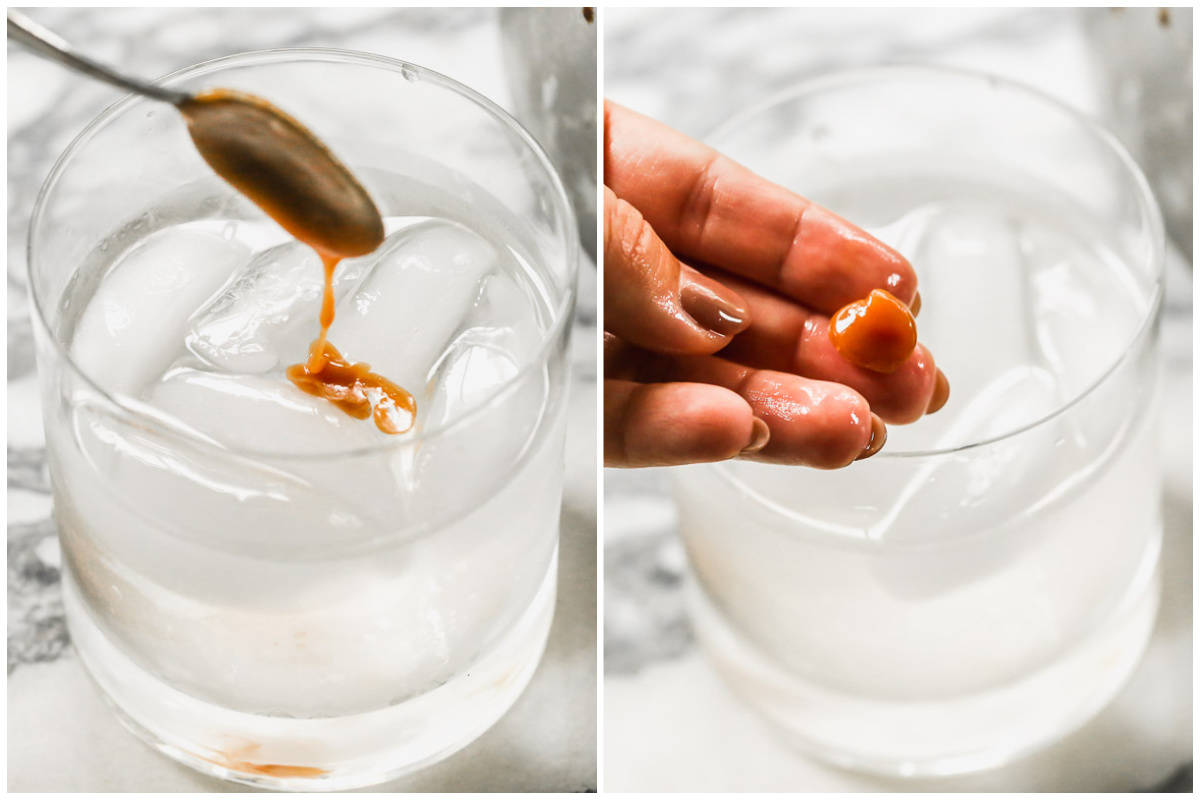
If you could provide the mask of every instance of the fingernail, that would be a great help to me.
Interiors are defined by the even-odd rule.
[[[920,292],[917,291],[914,296],[913,300],[910,305],[910,311],[914,317],[919,314],[922,304]]]
[[[742,450],[740,451],[739,455],[748,455],[756,453],[765,448],[770,438],[770,431],[769,427],[762,419],[755,417],[753,420],[752,430],[750,443]]]
[[[746,327],[748,315],[746,309],[722,296],[710,286],[689,280],[685,276],[680,291],[681,303],[684,311],[702,326],[722,336],[728,336],[738,333]]]
[[[934,390],[928,405],[926,413],[931,414],[941,409],[947,402],[950,392],[950,388],[948,380],[942,371],[938,369],[935,381]]]
[[[874,455],[884,446],[887,438],[887,431],[886,426],[881,418],[872,412],[872,425],[871,436],[866,446],[862,452],[855,460],[862,460]]]

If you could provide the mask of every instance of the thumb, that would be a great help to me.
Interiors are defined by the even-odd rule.
[[[678,261],[636,209],[605,186],[604,299],[604,328],[628,342],[646,349],[669,354],[712,354],[727,345],[733,336],[748,326],[749,316],[746,303],[737,293]]]

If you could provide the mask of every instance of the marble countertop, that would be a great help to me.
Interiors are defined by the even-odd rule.
[[[121,96],[116,90],[72,75],[9,44],[8,57],[8,785],[9,791],[237,791],[245,788],[200,775],[156,753],[123,730],[73,655],[63,618],[59,589],[59,549],[53,525],[27,305],[24,250],[28,220],[37,190],[57,156],[90,118]],[[584,259],[580,266],[579,299],[571,353],[573,365],[560,555],[558,605],[546,655],[529,687],[508,714],[479,740],[445,761],[375,790],[398,791],[588,791],[596,789],[595,472],[595,268]],[[505,74],[495,9],[146,9],[118,9],[34,9],[27,13],[96,57],[142,75],[156,76],[198,61],[235,52],[286,46],[329,46],[368,51],[414,61],[463,82],[511,110],[514,106]]]
[[[1165,476],[1164,598],[1152,643],[1132,680],[1107,708],[1083,728],[1052,747],[998,770],[961,778],[915,782],[878,779],[825,767],[786,748],[733,696],[697,650],[683,604],[684,555],[675,535],[676,515],[667,491],[667,470],[605,471],[605,583],[604,786],[607,791],[1127,791],[1138,790],[1191,791],[1192,735],[1192,275],[1187,256],[1192,244],[1179,238],[1172,247],[1163,330],[1166,403],[1161,448]],[[608,9],[605,18],[605,96],[700,137],[733,112],[803,78],[841,67],[896,63],[938,63],[985,70],[1029,82],[1104,120],[1132,139],[1142,133],[1112,100],[1110,59],[1139,56],[1107,50],[1101,59],[1094,46],[1110,23],[1107,9],[1087,16],[1075,10],[865,9]],[[1145,15],[1129,22],[1148,37],[1159,23],[1152,8],[1120,13]],[[1172,24],[1184,27],[1190,46],[1191,12],[1175,10]],[[1183,82],[1190,124],[1190,83]]]

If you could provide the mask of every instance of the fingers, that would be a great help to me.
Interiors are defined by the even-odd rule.
[[[766,422],[771,434],[765,448],[750,456],[756,460],[829,469],[843,467],[864,456],[872,445],[881,446],[885,430],[882,420],[876,420],[866,399],[852,388],[841,384],[811,379],[788,373],[750,368],[715,356],[677,358],[674,380],[695,380],[732,389],[747,401],[755,416]]]
[[[767,443],[769,432],[765,423],[755,418],[748,403],[731,390],[713,385],[682,383],[642,384],[624,380],[605,380],[604,435],[605,465],[611,467],[634,467],[663,466],[724,460],[760,449]]]
[[[914,298],[917,278],[911,266],[900,254],[834,214],[765,179],[707,147],[655,121],[617,105],[605,103],[605,183],[620,198],[638,208],[666,245],[679,256],[717,266],[779,291],[827,315],[880,287],[907,303]]]
[[[919,345],[902,367],[887,375],[863,369],[842,358],[828,337],[828,314],[881,288],[919,311],[915,272],[901,255],[846,221],[665,126],[613,104],[605,106],[606,261],[605,328],[638,348],[606,350],[606,460],[628,466],[717,460],[735,456],[833,469],[878,452],[886,436],[885,422],[911,422],[945,404],[950,387],[926,348]],[[715,276],[700,274],[672,255],[719,268]],[[770,435],[759,447],[755,429],[764,423]]]
[[[604,327],[629,342],[658,352],[684,354],[712,353],[725,346],[732,336],[746,327],[748,320],[745,304],[736,293],[678,261],[633,206],[619,199],[605,187],[605,314]]]
[[[883,374],[856,366],[838,354],[828,335],[829,318],[812,312],[778,295],[732,276],[720,275],[720,280],[739,292],[748,304],[754,324],[720,353],[721,357],[756,367],[787,371],[815,379],[844,383],[865,396],[874,412],[888,423],[904,424],[912,422],[944,405],[949,388],[945,376],[938,370],[928,349],[919,344],[905,363],[894,372]]]
[[[797,345],[792,371],[817,379],[842,383],[854,388],[868,399],[873,410],[885,421],[896,424],[912,423],[921,418],[931,406],[939,372],[928,349],[918,344],[911,356],[894,372],[885,374],[862,368],[847,361],[836,351],[827,334],[828,319],[821,317],[814,317],[809,320]]]
[[[712,356],[665,357],[628,348],[615,358],[606,358],[606,374],[620,376],[618,380],[606,381],[606,457],[607,461],[609,426],[609,384],[645,380],[676,381],[680,383],[643,384],[648,387],[674,387],[707,384],[740,398],[750,414],[766,423],[770,436],[763,448],[742,457],[782,464],[802,465],[820,468],[838,468],[878,451],[887,435],[883,421],[872,414],[865,397],[847,386],[776,371],[755,369]],[[658,431],[648,426],[644,435],[657,437]],[[739,429],[735,435],[744,435],[744,429]]]

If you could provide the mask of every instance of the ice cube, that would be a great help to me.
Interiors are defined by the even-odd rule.
[[[423,428],[438,427],[494,396],[498,388],[518,374],[519,366],[510,353],[488,340],[491,331],[487,329],[471,329],[458,338],[444,357],[429,384]]]
[[[1010,516],[1016,508],[1026,507],[1046,492],[1048,472],[1053,469],[1060,429],[1051,423],[960,453],[926,457],[920,467],[910,474],[888,509],[871,528],[870,537],[893,541],[908,541],[985,530]],[[936,446],[949,447],[1009,434],[1027,422],[1039,419],[1057,408],[1057,386],[1053,376],[1043,368],[1030,366],[1008,369],[975,395],[970,401],[953,409],[952,422]]]
[[[263,459],[249,458],[234,451],[208,444],[192,445],[176,431],[195,429],[187,424],[155,425],[115,414],[101,402],[86,402],[74,410],[72,432],[80,457],[89,465],[73,487],[74,500],[90,514],[86,524],[113,537],[146,536],[144,528],[158,526],[173,536],[211,547],[232,544],[262,553],[283,545],[320,548],[333,532],[346,537],[362,531],[365,518],[350,504],[338,502],[319,485]],[[138,521],[134,524],[106,523],[101,517],[108,513]],[[169,419],[147,403],[146,418]],[[97,494],[94,504],[83,505],[84,497]]]
[[[441,424],[486,400],[534,358],[541,341],[541,330],[530,299],[509,275],[495,272],[485,278],[478,300],[470,310],[461,330],[435,364],[427,387],[428,409],[425,419],[425,426]]]
[[[532,298],[521,288],[513,277],[503,272],[498,272],[487,276],[478,300],[465,321],[466,335],[458,338],[469,338],[475,341],[487,341],[505,350],[516,363],[522,365],[533,359],[540,345],[543,331]]]
[[[228,372],[252,374],[265,372],[303,359],[309,342],[317,336],[324,283],[323,267],[317,253],[309,246],[293,241],[261,251],[226,284],[218,294],[189,320],[188,348],[210,365]],[[344,260],[334,273],[335,294],[343,294],[360,281],[372,262],[368,257]]]
[[[247,247],[209,232],[170,227],[149,235],[121,257],[105,277],[81,316],[72,341],[72,355],[81,368],[107,390],[134,396],[161,375],[182,352],[188,317],[208,299],[235,270],[251,258]]]
[[[873,226],[864,226],[865,230],[873,236],[906,256],[916,252],[931,226],[936,224],[937,219],[943,212],[943,206],[936,203],[929,203],[912,209],[895,219]]]
[[[530,299],[509,275],[499,271],[485,277],[479,297],[467,314],[463,327],[436,362],[424,390],[415,430],[424,432],[443,429],[484,404],[490,407],[448,433],[420,443],[416,448],[399,450],[392,457],[392,469],[420,504],[434,508],[454,502],[453,497],[481,489],[477,482],[495,482],[496,465],[511,465],[518,460],[542,412],[547,390],[545,371],[525,374],[515,386],[502,390],[532,360],[541,342],[541,331]]]
[[[403,486],[392,468],[387,451],[372,450],[398,441],[380,432],[370,420],[360,420],[349,416],[324,399],[308,395],[281,377],[221,374],[180,367],[165,377],[150,393],[148,403],[178,421],[233,450],[287,455],[276,458],[251,456],[315,486],[317,492],[351,505],[359,516],[380,521],[398,513],[404,504]]]
[[[513,354],[489,339],[494,329],[472,328],[458,337],[438,366],[429,385],[425,411],[419,415],[421,431],[444,430],[439,434],[421,443],[408,462],[394,464],[394,472],[410,476],[409,485],[420,504],[434,508],[455,503],[455,497],[478,496],[519,463],[545,411],[549,390],[546,368],[523,369]]]
[[[497,268],[499,255],[489,242],[465,227],[443,220],[429,220],[391,234],[370,261],[369,273],[355,291],[339,302],[336,318],[330,332],[330,340],[349,360],[369,362],[373,371],[412,391],[418,392],[480,295],[480,283],[487,274]]]
[[[1108,264],[1100,252],[1089,252],[1079,247],[1077,240],[1047,229],[1029,229],[1022,238],[1021,247],[1034,265],[1031,290],[1031,306],[1035,320],[1035,343],[1042,358],[1060,378],[1063,402],[1072,399],[1098,379],[1115,362],[1131,341],[1145,310],[1137,301],[1141,294],[1135,287],[1127,287],[1122,284],[1123,267]]]
[[[326,400],[304,393],[284,378],[252,375],[230,375],[180,367],[172,371],[149,392],[149,403],[226,446],[278,453],[298,454],[329,453],[370,446],[385,439],[372,423],[351,417]]]
[[[919,277],[923,303],[917,322],[919,339],[930,348],[938,364],[950,378],[956,402],[972,397],[998,374],[1015,367],[1038,362],[1034,339],[1028,265],[1019,245],[1020,231],[1016,222],[992,209],[965,206],[947,210],[929,221],[919,244],[909,254]],[[921,424],[928,429],[945,427],[936,416]]]
[[[1021,512],[1049,499],[1068,476],[1058,474],[1057,464],[1071,458],[1062,451],[1074,447],[1060,422],[1053,420],[1021,433],[963,452],[927,457],[896,492],[894,501],[869,531],[869,536],[891,543],[917,544],[935,539],[945,542],[942,559],[930,559],[923,549],[895,552],[874,562],[874,574],[891,595],[911,600],[934,597],[981,580],[1006,567],[1014,551],[1024,546],[1020,535],[993,536],[985,546],[955,540],[988,536]],[[1011,432],[1021,424],[1040,418],[1057,407],[1057,386],[1051,374],[1041,367],[1023,367],[1001,374],[966,406],[957,409],[952,426],[943,434],[943,441],[954,444],[982,441]]]

